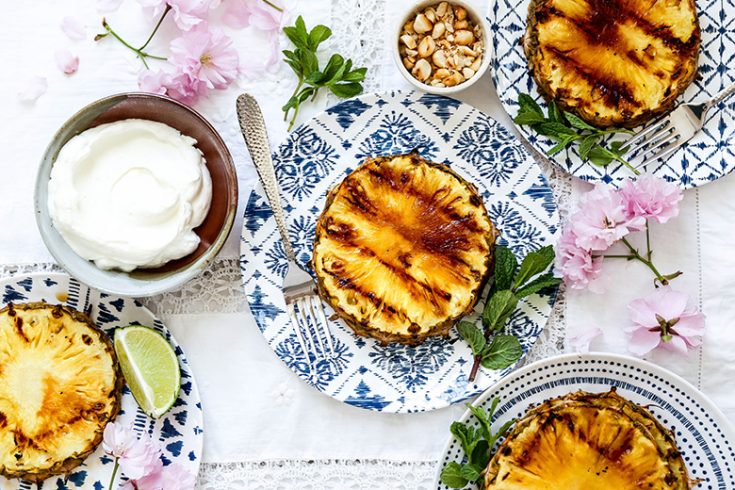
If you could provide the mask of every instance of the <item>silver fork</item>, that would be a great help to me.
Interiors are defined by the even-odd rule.
[[[263,186],[274,215],[288,261],[288,270],[284,280],[283,290],[289,316],[298,341],[310,367],[314,367],[311,359],[311,353],[315,359],[334,357],[334,346],[331,332],[315,282],[309,274],[298,264],[296,255],[288,236],[285,214],[281,202],[274,166],[271,155],[266,129],[261,110],[255,98],[247,94],[242,94],[238,97],[236,105],[240,125],[247,146]]]
[[[670,156],[681,146],[689,140],[699,131],[703,128],[709,110],[735,93],[735,83],[722,91],[709,101],[697,104],[681,104],[669,114],[659,119],[636,134],[623,145],[620,150],[631,156],[631,159],[642,158],[642,162],[634,167],[637,169],[644,167],[650,163],[659,159],[664,159]]]

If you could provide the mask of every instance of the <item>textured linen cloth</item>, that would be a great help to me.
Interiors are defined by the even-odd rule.
[[[235,97],[242,91],[252,92],[262,105],[273,147],[287,135],[280,108],[296,84],[287,67],[218,93],[194,106],[218,128],[235,158],[239,176],[241,212],[217,266],[182,291],[146,302],[164,320],[186,352],[199,385],[205,413],[205,463],[231,463],[232,478],[206,479],[215,466],[203,465],[202,481],[210,488],[291,488],[284,480],[285,467],[300,469],[293,481],[309,488],[411,488],[428,486],[432,463],[438,459],[448,434],[448,425],[464,411],[461,405],[425,414],[397,415],[374,413],[341,404],[305,385],[270,350],[247,310],[237,274],[243,206],[256,177],[241,137],[234,109]],[[0,42],[4,68],[0,73],[0,94],[3,156],[0,160],[0,266],[24,265],[23,271],[49,267],[51,260],[35,227],[32,199],[36,170],[45,147],[57,128],[78,109],[99,97],[136,89],[141,62],[111,38],[93,44],[102,15],[91,0],[15,2],[0,18]],[[707,333],[703,347],[686,358],[662,351],[650,359],[679,373],[709,395],[735,422],[735,292],[735,254],[731,253],[735,207],[730,197],[735,191],[735,178],[727,177],[700,189],[686,192],[680,217],[651,231],[656,263],[666,272],[681,269],[686,273],[672,285],[693,296],[707,314]],[[309,25],[321,22],[334,27],[336,38],[326,46],[371,67],[367,90],[407,89],[411,87],[394,68],[391,56],[392,32],[408,3],[379,0],[295,1],[293,11],[304,15]],[[612,285],[604,296],[581,291],[566,294],[565,319],[568,337],[594,326],[602,328],[605,336],[594,341],[591,349],[627,353],[622,327],[628,323],[627,302],[653,290],[650,272],[639,263],[607,263]],[[119,10],[106,17],[126,39],[144,40],[153,24],[134,0],[124,0]],[[497,99],[489,74],[458,96],[511,127]],[[16,94],[36,74],[48,78],[48,91],[34,103],[20,103]],[[63,75],[55,66],[54,51],[66,47],[81,58],[79,72],[71,76]],[[241,56],[257,56],[264,37],[249,29],[237,33],[235,41]],[[84,41],[69,41],[59,28],[62,19],[67,14],[83,21],[88,33]],[[353,463],[326,462],[320,475],[348,475],[356,481],[316,481],[312,487],[305,484],[313,461],[349,461]],[[162,52],[175,32],[166,23],[161,34],[150,48]],[[323,96],[302,110],[300,123],[329,103]],[[380,476],[423,472],[419,478],[388,484]],[[237,471],[260,472],[267,475],[256,479],[237,475]],[[591,186],[575,182],[572,200]],[[399,462],[392,466],[371,466],[375,460]],[[483,11],[488,8],[486,0],[472,1]]]

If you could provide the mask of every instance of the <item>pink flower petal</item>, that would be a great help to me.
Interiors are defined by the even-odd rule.
[[[661,341],[660,333],[656,331],[652,332],[645,328],[637,328],[630,336],[628,346],[629,351],[635,355],[642,356],[646,354],[658,346]]]
[[[79,58],[73,55],[69,50],[63,49],[55,52],[55,57],[58,68],[66,74],[70,75],[76,72],[78,68],[79,64]]]
[[[644,174],[639,176],[634,180],[628,180],[621,186],[620,191],[624,201],[627,215],[631,218],[635,217],[652,218],[661,223],[665,223],[670,219],[677,216],[679,212],[679,203],[683,198],[683,192],[676,184],[670,183],[652,174]]]
[[[23,102],[33,102],[46,92],[48,87],[47,78],[39,76],[34,76],[24,82],[23,87],[18,93],[19,99]]]
[[[569,338],[569,346],[576,352],[585,353],[589,352],[590,345],[593,340],[603,334],[602,331],[599,327],[592,327],[576,335]]]
[[[668,350],[682,354],[687,354],[688,350],[688,346],[684,339],[678,336],[672,336],[670,340],[662,343],[661,344],[662,347]]]
[[[73,17],[67,16],[62,19],[61,26],[62,31],[66,34],[69,39],[74,40],[83,40],[86,36],[86,31],[84,25],[77,19]]]

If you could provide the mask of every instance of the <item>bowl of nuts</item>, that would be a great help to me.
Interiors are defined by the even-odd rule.
[[[465,2],[460,0],[446,1],[429,0],[418,3],[404,16],[397,29],[398,38],[395,44],[394,57],[399,70],[407,80],[419,89],[430,93],[441,94],[453,93],[471,86],[482,76],[489,66],[490,58],[485,48],[489,45],[489,31],[483,17],[472,7]]]

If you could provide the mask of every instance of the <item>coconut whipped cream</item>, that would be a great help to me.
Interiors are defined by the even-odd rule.
[[[52,169],[48,190],[48,208],[55,227],[75,252],[103,269],[120,269],[124,271],[155,267],[189,254],[197,248],[200,239],[193,230],[203,222],[209,210],[212,194],[211,179],[202,154],[195,146],[196,140],[165,124],[146,120],[130,119],[102,125],[85,131],[69,140],[61,149]]]

